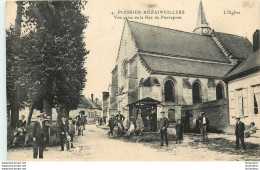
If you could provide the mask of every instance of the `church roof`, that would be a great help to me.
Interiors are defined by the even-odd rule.
[[[167,74],[186,75],[193,75],[205,77],[223,78],[234,66],[229,64],[221,64],[210,62],[199,62],[195,60],[191,60],[187,59],[186,60],[173,57],[162,57],[145,54],[139,54],[140,57],[145,67],[153,73]]]
[[[252,46],[251,42],[246,38],[239,36],[225,33],[215,32],[214,33],[215,35],[229,52],[233,55],[234,58],[245,58],[249,57],[247,56],[253,53]]]
[[[247,60],[246,60],[242,63],[235,69],[226,76],[226,80],[227,78],[228,80],[236,78],[255,71],[260,71],[260,50],[257,50],[257,51],[248,57]]]
[[[179,56],[185,58],[190,58],[202,60],[215,61],[223,63],[230,63],[230,62],[211,36],[207,36],[171,29],[155,26],[145,24],[131,21],[128,21],[128,24],[139,51],[142,51],[166,55]],[[228,34],[220,33],[216,35],[226,42],[225,44],[228,51],[232,52],[233,56],[239,58],[247,56],[252,53],[252,46],[250,42],[245,38]]]

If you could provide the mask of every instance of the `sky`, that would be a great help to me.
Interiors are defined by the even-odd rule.
[[[193,31],[196,25],[198,12],[199,0],[121,0],[89,0],[83,13],[90,17],[88,26],[85,32],[86,49],[90,51],[85,64],[88,73],[86,76],[87,81],[83,93],[87,98],[92,94],[102,100],[102,91],[108,91],[108,87],[111,82],[111,72],[115,65],[124,22],[124,19],[115,19],[112,13],[117,14],[119,9],[120,11],[131,10],[175,10],[173,11],[183,10],[185,14],[169,15],[165,16],[180,16],[183,18],[174,20],[170,19],[130,19],[134,21],[145,23],[189,32]],[[205,14],[210,27],[216,31],[238,35],[248,38],[252,43],[252,35],[255,30],[259,28],[259,2],[256,0],[202,0]],[[16,12],[16,6],[14,2],[6,2],[6,28],[7,28],[14,23]],[[226,14],[228,11],[240,13],[235,15]],[[124,15],[120,14],[117,16],[140,16],[138,15]]]

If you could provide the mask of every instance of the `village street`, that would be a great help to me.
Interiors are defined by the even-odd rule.
[[[157,141],[147,143],[137,142],[129,142],[122,139],[110,138],[107,134],[107,130],[102,128],[97,127],[93,124],[88,126],[87,124],[84,136],[75,136],[75,146],[83,146],[82,153],[77,153],[75,150],[70,152],[65,151],[61,152],[58,146],[50,148],[49,151],[45,151],[43,161],[53,161],[51,160],[60,161],[234,161],[255,160],[259,160],[260,154],[259,145],[251,143],[247,143],[249,149],[245,151],[239,150],[234,150],[235,143],[229,139],[224,139],[224,135],[210,134],[208,143],[202,143],[199,135],[184,135],[184,141],[182,144],[176,145],[174,140],[169,142],[169,147],[159,146],[159,142]],[[13,161],[33,161],[32,156],[32,148],[26,148],[22,149],[10,149],[8,152],[8,160]],[[229,138],[234,138],[231,134]]]

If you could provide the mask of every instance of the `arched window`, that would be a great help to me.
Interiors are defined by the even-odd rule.
[[[128,60],[124,60],[122,64],[121,74],[123,79],[127,79],[128,75],[128,62],[129,64]]]
[[[166,81],[164,85],[164,89],[165,101],[170,101],[175,102],[175,88],[174,84],[171,80],[167,80],[169,81]]]
[[[218,84],[216,88],[216,99],[219,100],[224,98],[224,88],[222,84]]]
[[[192,94],[193,100],[193,104],[201,103],[202,102],[201,87],[199,83],[200,82],[195,82],[192,87]]]

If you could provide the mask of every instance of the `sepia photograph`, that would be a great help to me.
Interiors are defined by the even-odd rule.
[[[6,75],[7,161],[260,161],[260,42],[259,27],[260,23],[259,0],[228,0],[224,1],[208,0],[129,0],[65,1],[6,1]]]

